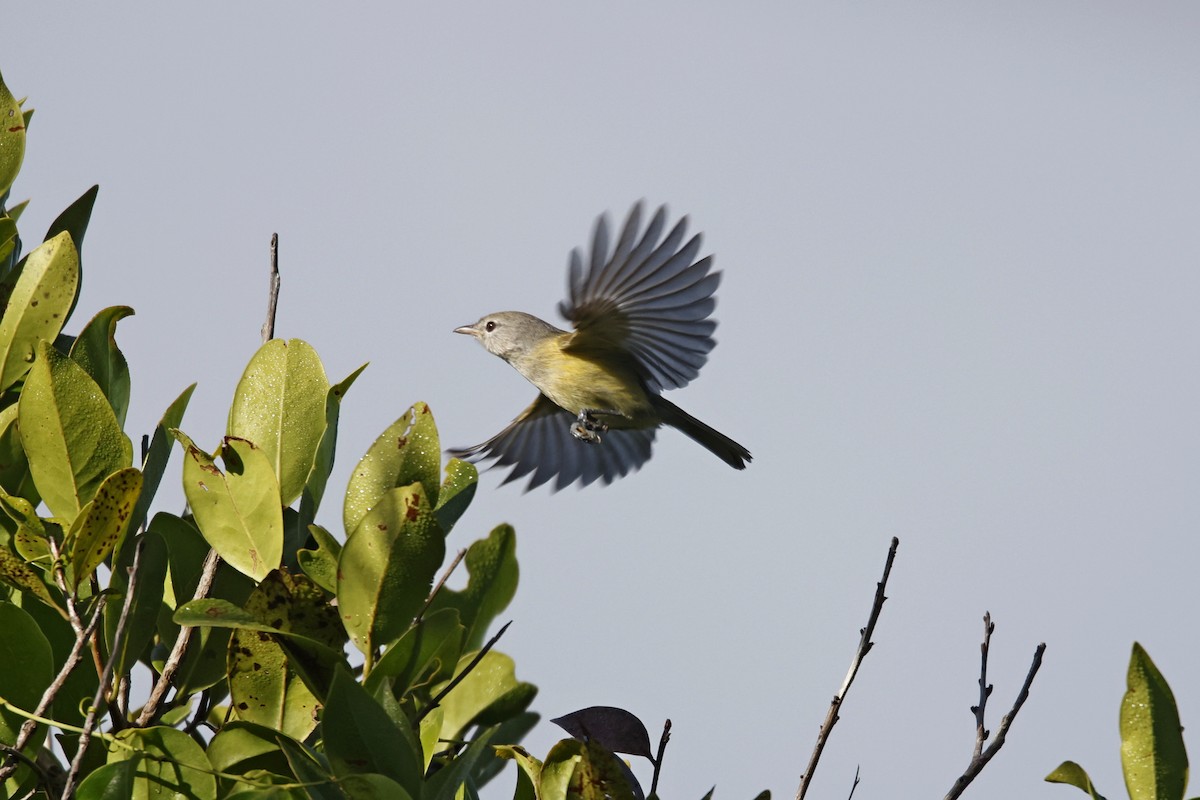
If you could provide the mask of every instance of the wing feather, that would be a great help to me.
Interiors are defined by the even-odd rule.
[[[451,449],[450,455],[474,462],[494,460],[493,466],[513,467],[501,483],[507,483],[530,475],[526,491],[554,480],[553,490],[561,489],[579,480],[583,486],[599,480],[606,484],[639,468],[649,459],[656,432],[654,428],[635,430],[611,430],[604,433],[600,444],[588,444],[575,439],[569,432],[575,418],[539,393],[538,398],[497,435],[474,447]]]
[[[599,217],[587,257],[577,249],[571,252],[568,267],[568,298],[559,304],[561,313],[577,328],[569,346],[573,349],[630,353],[650,391],[682,387],[695,378],[715,345],[714,294],[720,283],[720,273],[712,270],[712,256],[696,259],[703,241],[699,233],[686,240],[687,218],[681,218],[659,243],[667,218],[666,206],[658,208],[639,239],[643,204],[634,204],[610,253],[610,228],[606,216]]]

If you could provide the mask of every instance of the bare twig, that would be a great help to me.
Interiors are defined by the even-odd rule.
[[[144,540],[139,538],[136,544],[131,565],[128,569],[128,577],[125,596],[115,630],[110,654],[102,672],[92,704],[87,713],[76,751],[61,794],[62,800],[70,800],[82,766],[102,704],[107,707],[106,699],[113,670],[120,655],[132,606],[132,602],[136,588],[140,561]]]
[[[991,619],[990,612],[986,612],[983,618],[984,624],[984,636],[981,646],[981,664],[979,682],[979,704],[970,708],[976,719],[976,741],[973,755],[973,759],[980,759],[986,741],[990,734],[985,728],[985,715],[987,702],[994,688],[987,681],[987,670],[991,635],[994,631],[994,624]]]
[[[852,800],[853,795],[857,788],[860,782],[860,768],[856,766],[856,771],[852,785],[847,800]]]
[[[266,319],[261,330],[263,344],[274,338],[275,328],[275,322],[280,290],[280,275],[278,265],[278,233],[273,233],[271,238],[270,253],[270,261],[271,265],[268,309]]]
[[[838,712],[863,660],[873,645],[871,638],[886,598],[885,592],[886,586],[899,544],[898,538],[892,537],[882,577],[878,583],[867,625],[862,630],[859,644],[843,683],[834,697],[818,735],[818,739],[796,793],[796,800],[802,800],[806,794],[816,768],[832,729],[839,719]]]
[[[960,797],[966,788],[1003,746],[1008,730],[1027,698],[1033,681],[1040,667],[1046,646],[1043,642],[1036,647],[1031,665],[1021,689],[1009,713],[1003,717],[991,744],[984,749],[983,745],[989,735],[984,726],[984,713],[992,688],[986,681],[987,660],[991,634],[994,629],[989,613],[984,616],[985,632],[982,648],[982,661],[980,679],[980,704],[971,708],[976,718],[977,737],[972,759],[964,773],[957,778],[951,789],[945,796],[946,800]]]
[[[145,727],[154,719],[159,705],[170,687],[173,678],[183,658],[194,628],[186,625],[181,627],[179,634],[150,695],[135,723],[136,727]],[[202,573],[193,598],[197,600],[205,598],[211,588],[219,562],[219,558],[214,550],[210,550],[204,564]]]
[[[651,796],[656,796],[657,792],[657,787],[660,775],[665,750],[670,738],[670,732],[672,725],[671,720],[667,719],[664,724],[663,731],[658,748],[656,757],[653,762],[654,768],[650,793]]]
[[[421,610],[414,619],[414,623],[421,621],[424,615],[448,579],[466,555],[467,549],[460,549],[429,594],[425,603]]]
[[[477,666],[503,635],[513,622],[511,620],[502,626],[498,632],[488,640],[467,666],[450,681],[431,701],[429,705],[423,708],[416,721],[418,724],[426,715],[439,706],[441,701]]]

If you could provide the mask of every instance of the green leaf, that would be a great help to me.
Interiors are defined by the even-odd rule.
[[[82,252],[85,235],[93,208],[98,194],[99,186],[94,184],[57,217],[51,224],[44,238],[48,240],[65,231],[69,233],[78,251]]]
[[[112,746],[109,751],[109,764],[130,760],[137,762],[133,792],[127,796],[135,798],[163,798],[180,797],[192,800],[216,800],[217,788],[211,765],[200,745],[184,732],[166,727],[153,727],[142,729],[126,729],[117,734],[116,738],[127,746]]]
[[[445,714],[441,739],[459,739],[471,724],[489,725],[498,723],[525,710],[538,692],[534,685],[518,681],[515,676],[515,664],[509,656],[492,650],[488,652],[450,693],[441,702]],[[465,669],[474,657],[474,653],[465,655],[460,659],[455,675]]]
[[[493,741],[514,743],[522,741],[537,725],[540,720],[540,715],[533,712],[526,711],[511,717],[495,726],[495,733],[492,737]],[[481,787],[498,775],[505,767],[504,761],[497,757],[477,770],[471,777]]]
[[[20,104],[0,77],[0,197],[9,191],[20,170],[24,157],[26,127]]]
[[[318,699],[295,667],[281,643],[273,636],[264,636],[258,631],[236,629],[230,641],[228,675],[231,703],[238,718],[277,729],[298,740],[304,740],[316,726],[315,713],[319,705]],[[248,598],[244,609],[256,619],[265,622],[269,630],[314,641],[331,652],[326,661],[341,661],[341,645],[344,639],[336,612],[330,608],[322,591],[305,577],[276,571],[269,574]]]
[[[99,683],[97,670],[82,667],[72,670],[64,684],[57,694],[47,716],[69,724],[82,725]],[[65,663],[76,640],[75,633],[63,612],[22,595],[16,595],[14,600],[33,620],[41,634],[47,639],[53,653],[53,661],[56,670]]]
[[[461,789],[470,787],[469,781],[479,772],[482,760],[491,761],[496,757],[490,743],[496,731],[492,728],[481,732],[464,750],[460,752],[447,764],[430,775],[424,787],[423,800],[454,800],[460,796]]]
[[[315,525],[309,525],[308,529],[317,545],[317,549],[300,549],[297,554],[298,564],[307,576],[331,594],[336,594],[337,566],[342,547],[325,528]]]
[[[402,488],[389,490],[362,519],[358,527],[348,539],[339,558],[337,597],[344,624],[356,646],[365,654],[372,654],[376,646],[396,640],[408,628],[429,593],[435,574],[445,555],[445,543],[420,483]]]
[[[129,760],[106,764],[99,768],[86,777],[79,786],[74,800],[124,800],[128,798],[137,798],[136,788],[138,761]]]
[[[91,501],[103,481],[114,472],[132,465],[132,445],[121,429],[112,410],[94,382],[78,364],[54,350],[47,342],[38,344],[38,357],[25,383],[19,403],[18,420],[31,471],[40,493],[54,515],[72,521],[83,505]]]
[[[1092,800],[1106,800],[1095,789],[1085,770],[1078,763],[1071,761],[1065,761],[1044,778],[1045,782],[1060,783],[1074,786],[1089,794]]]
[[[322,719],[322,735],[330,764],[340,777],[356,774],[378,773],[395,780],[413,797],[420,796],[423,771],[414,732],[397,727],[374,699],[346,671],[339,671],[334,678]]]
[[[49,589],[38,573],[29,567],[23,559],[4,547],[0,547],[0,580],[18,590],[26,593],[53,608],[59,608]]]
[[[1123,699],[1120,713],[1121,757],[1125,780],[1131,800],[1182,800],[1187,782],[1188,763],[1177,706],[1171,689],[1144,649],[1134,642],[1127,678],[1128,689]]]
[[[464,631],[455,609],[444,609],[427,615],[409,628],[397,642],[388,649],[364,681],[364,688],[373,695],[385,680],[391,681],[396,696],[402,697],[413,687],[435,678],[448,679],[460,656]]]
[[[8,494],[24,498],[36,506],[41,500],[34,483],[20,434],[20,428],[17,422],[18,405],[14,403],[0,411],[0,488]]]
[[[73,536],[68,544],[73,573],[72,581],[74,587],[89,579],[95,570],[108,556],[126,534],[143,481],[141,471],[131,467],[113,473],[101,484],[94,498],[86,507],[77,535]]]
[[[119,425],[124,426],[130,398],[131,379],[127,361],[117,346],[115,336],[118,321],[134,314],[133,309],[125,306],[114,306],[101,311],[87,323],[71,347],[70,355],[92,378],[104,394],[113,410]]]
[[[36,708],[43,692],[54,677],[54,664],[51,646],[32,617],[24,610],[10,603],[0,603],[0,664],[4,665],[0,672],[0,697],[19,708],[31,712]],[[0,705],[0,742],[12,744],[26,719],[5,706]],[[31,738],[24,752],[32,759],[45,737],[46,727],[40,726]],[[15,778],[22,781],[29,768],[23,766]]]
[[[186,520],[168,512],[159,512],[149,521],[148,531],[158,534],[167,545],[168,551],[169,574],[167,583],[164,587],[164,603],[168,609],[178,608],[193,597],[202,571],[203,562],[210,548],[190,517]]]
[[[497,756],[515,761],[519,767],[517,785],[513,800],[535,800],[538,796],[536,788],[541,784],[542,762],[528,753],[523,747],[512,745],[499,745],[495,747]]]
[[[229,416],[227,432],[229,436],[250,440],[262,450],[278,479],[281,505],[288,506],[299,497],[312,470],[317,450],[326,426],[326,401],[330,385],[316,350],[299,338],[287,341],[275,339],[263,345],[251,359],[237,387]]]
[[[410,800],[411,796],[404,787],[391,779],[379,774],[352,775],[343,780],[340,784],[347,798],[351,800]]]
[[[334,779],[328,764],[322,756],[306,746],[280,735],[277,740],[281,749],[298,781],[303,782],[311,800],[344,800],[345,795],[339,791],[334,783]]]
[[[279,565],[282,557],[283,521],[278,485],[269,460],[262,450],[244,439],[226,437],[221,450],[226,472],[217,468],[213,459],[201,450],[185,435],[176,430],[172,432],[185,449],[183,476],[184,491],[200,530],[208,542],[227,563],[249,577],[259,580]]]
[[[156,626],[162,645],[154,650],[156,668],[161,669],[163,660],[179,634],[179,627],[171,620],[171,611],[194,597],[205,559],[211,548],[190,518],[182,519],[169,513],[157,513],[150,522],[149,530],[160,535],[167,544],[168,552],[169,577],[164,589],[163,609]],[[204,627],[194,632],[176,679],[180,695],[185,696],[208,687],[225,679],[227,649],[230,633],[228,628]],[[255,586],[253,581],[224,562],[219,562],[209,597],[222,600],[240,608]]]
[[[9,291],[17,276],[9,274],[16,262],[17,251],[20,241],[16,221],[9,211],[7,215],[0,207],[0,299]],[[7,280],[11,276],[14,280]]]
[[[640,788],[634,789],[637,783],[628,766],[615,755],[593,741],[587,741],[584,745],[581,758],[572,777],[572,789],[577,787],[580,800],[633,800],[642,796]]]
[[[577,795],[567,795],[572,786],[572,779],[576,772],[576,768],[582,760],[585,746],[580,740],[569,739],[559,741],[551,749],[542,765],[538,787],[538,797],[542,800],[564,800],[569,796],[576,799]]]
[[[206,752],[215,770],[231,774],[245,775],[249,772],[259,770],[282,776],[292,775],[292,771],[278,741],[284,735],[270,727],[234,720],[225,724],[210,742]],[[294,746],[300,745],[293,741]]]
[[[166,468],[172,448],[172,439],[170,431],[179,427],[196,385],[194,383],[182,392],[168,407],[154,431],[150,445],[144,457],[142,468],[144,479],[143,491],[139,497],[130,526],[134,530],[138,530],[147,517],[150,505],[157,491]]]
[[[6,390],[29,371],[37,351],[38,342],[53,342],[62,329],[75,297],[79,280],[79,257],[69,234],[65,232],[45,242],[27,256],[0,322],[0,391]]]
[[[431,505],[436,506],[438,500],[440,461],[440,447],[433,415],[425,403],[417,403],[378,437],[355,468],[348,483],[343,513],[343,522],[348,535],[358,529],[363,518],[390,490],[420,482]]]
[[[142,536],[143,543],[129,616],[122,639],[121,649],[113,673],[122,676],[129,672],[147,650],[155,632],[155,623],[161,606],[168,565],[167,547],[160,535],[150,532]],[[109,587],[113,593],[107,595],[104,622],[107,646],[111,649],[128,585],[127,567],[132,563],[133,548],[123,548],[129,555],[129,563],[121,563],[119,568],[114,568]]]
[[[469,505],[477,489],[478,471],[474,464],[453,457],[446,465],[446,478],[441,487],[435,511],[439,525],[447,535]]]
[[[465,563],[470,575],[467,586],[461,591],[448,590],[444,585],[430,606],[434,609],[455,608],[459,610],[460,618],[468,632],[464,647],[468,649],[478,649],[483,642],[489,625],[509,604],[515,595],[519,574],[515,552],[516,540],[515,530],[510,525],[502,524],[492,530],[486,539],[479,540],[471,545],[465,558]]]
[[[295,728],[311,723],[312,705],[297,688],[300,681],[318,702],[326,695],[335,669],[345,663],[344,648],[346,636],[334,609],[321,589],[304,576],[275,571],[265,578],[246,600],[244,609],[225,600],[212,598],[190,601],[179,608],[173,618],[177,624],[203,627],[222,627],[234,630],[229,656],[231,680],[235,671],[248,667],[247,674],[239,674],[240,684],[231,688],[241,718],[262,722],[261,716],[274,710],[292,714],[294,706],[303,707]],[[271,698],[279,698],[288,693],[287,707],[271,704]],[[308,734],[290,727],[284,729],[301,738]],[[277,719],[265,723],[278,727]]]
[[[314,461],[302,494],[301,516],[308,522],[314,519],[324,494],[329,476],[332,470],[334,461],[341,402],[346,393],[367,366],[365,363],[339,383],[330,387],[327,393],[325,405],[325,427],[315,454]]]

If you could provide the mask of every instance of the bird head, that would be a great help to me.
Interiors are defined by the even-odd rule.
[[[455,328],[454,332],[473,336],[488,351],[510,362],[529,352],[534,346],[548,338],[564,332],[534,316],[520,312],[506,311],[489,314],[473,324]]]

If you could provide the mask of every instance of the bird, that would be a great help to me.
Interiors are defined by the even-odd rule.
[[[554,479],[553,492],[579,481],[582,487],[599,480],[605,485],[641,467],[649,459],[658,426],[675,427],[735,469],[742,470],[753,456],[745,447],[687,413],[661,395],[664,390],[681,388],[696,378],[715,345],[714,294],[721,278],[711,255],[698,259],[703,234],[686,239],[688,218],[684,215],[660,242],[669,215],[665,205],[658,208],[642,232],[642,201],[634,204],[611,251],[608,214],[598,216],[587,258],[577,247],[569,254],[567,299],[559,303],[559,311],[575,328],[565,331],[530,314],[514,311],[495,312],[453,331],[474,337],[485,349],[505,360],[539,390],[536,399],[503,430],[478,446],[449,449],[449,455],[473,462],[494,460],[493,466],[512,466],[502,484],[530,475],[526,492]]]

